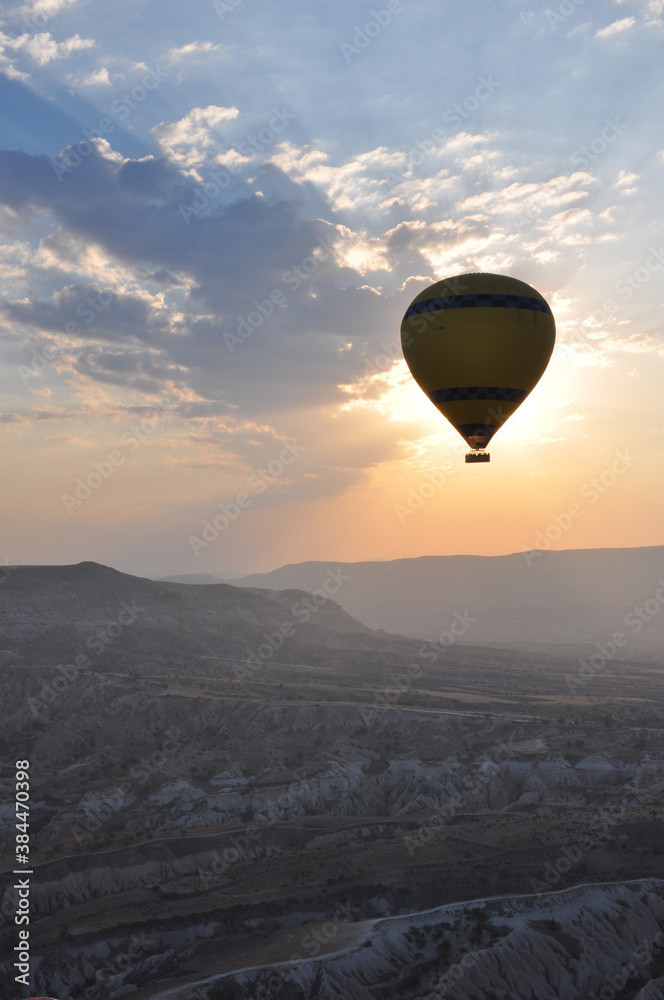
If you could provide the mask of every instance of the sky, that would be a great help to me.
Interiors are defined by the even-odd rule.
[[[0,446],[1,562],[12,564],[95,561],[141,575],[264,571],[308,559],[338,561],[662,544],[664,340],[664,162],[662,53],[664,0],[562,0],[556,5],[513,0],[328,2],[321,0],[209,0],[186,5],[172,0],[33,0],[0,13]],[[535,287],[551,305],[558,330],[553,357],[540,383],[491,443],[491,464],[465,465],[465,444],[412,380],[401,354],[399,328],[408,303],[431,282],[472,270],[514,275]]]

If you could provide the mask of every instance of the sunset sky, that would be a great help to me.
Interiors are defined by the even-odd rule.
[[[564,0],[557,4],[511,2],[227,0],[183,4],[177,0],[35,0],[4,11],[0,25],[0,266],[1,506],[0,563],[70,563],[91,559],[131,573],[255,572],[309,559],[348,561],[459,553],[500,554],[550,546],[554,549],[662,544],[664,352],[664,161],[662,52],[664,0]],[[414,384],[401,356],[398,331],[406,307],[429,282],[478,269],[513,275],[532,284],[552,306],[559,336],[549,368],[532,394],[492,442],[490,465],[464,465],[465,444]]]

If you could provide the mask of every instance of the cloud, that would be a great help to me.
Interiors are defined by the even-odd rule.
[[[158,305],[151,305],[146,295],[118,295],[108,290],[94,286],[70,285],[55,293],[50,301],[28,299],[6,303],[4,309],[5,315],[10,319],[44,333],[60,333],[74,339],[113,342],[147,341],[155,344],[170,327],[166,311]]]
[[[21,71],[16,68],[11,61],[0,51],[0,70],[8,79],[25,80],[29,80],[29,74]]]
[[[318,197],[324,210],[336,212],[347,218],[355,216],[364,223],[368,217],[376,219],[379,225],[386,216],[401,215],[403,211],[420,212],[439,203],[456,180],[448,168],[433,168],[431,160],[444,154],[444,146],[424,152],[418,149],[408,152],[377,147],[339,164],[332,163],[330,155],[314,144],[299,146],[289,142],[282,142],[276,147],[266,167],[276,167],[299,191],[297,197],[304,193],[311,200]]]
[[[218,50],[220,46],[209,41],[204,42],[193,42],[178,48],[171,48],[166,54],[165,59],[172,62],[176,62],[187,56],[196,55],[201,55]]]
[[[179,207],[191,204],[198,186],[164,158],[126,159],[118,156],[103,140],[95,140],[90,154],[72,169],[58,168],[59,177],[47,156],[33,156],[15,151],[0,151],[0,173],[3,201],[28,219],[34,212],[45,209],[73,235],[89,243],[98,243],[119,260],[142,265],[146,259],[174,274],[182,270],[196,280],[194,296],[215,307],[228,304],[229,295],[233,308],[247,299],[233,290],[246,284],[260,292],[263,281],[271,289],[286,266],[305,259],[325,233],[325,224],[297,220],[297,205],[284,203],[269,204],[245,186],[244,199],[219,209],[215,217],[195,214],[186,222]]]
[[[300,186],[311,184],[323,190],[332,207],[339,211],[352,210],[361,203],[365,203],[366,196],[377,195],[381,181],[367,176],[369,172],[376,169],[384,175],[388,169],[396,167],[403,158],[398,154],[389,155],[386,148],[380,147],[362,154],[349,162],[339,165],[333,165],[328,154],[313,144],[302,147],[289,142],[283,142],[276,147],[268,162],[276,167]]]
[[[636,23],[636,19],[633,17],[628,17],[616,21],[601,29],[596,32],[594,37],[602,39],[612,37],[629,29]]]
[[[634,181],[639,179],[639,175],[635,173],[623,170],[620,170],[618,179],[615,183],[615,187],[621,187],[631,185]]]
[[[481,169],[495,174],[496,166],[492,161],[500,157],[498,151],[492,151],[483,151],[467,157],[459,157],[457,161],[463,171]]]
[[[644,19],[645,24],[661,24],[664,13],[664,0],[615,0],[613,1],[619,4],[627,2],[636,2]]]
[[[240,114],[236,107],[222,107],[211,105],[205,108],[194,108],[185,117],[173,123],[161,123],[153,128],[153,132],[157,138],[163,151],[179,166],[186,167],[201,163],[212,148],[222,142],[223,138],[218,131],[219,127],[233,121]]]
[[[11,412],[0,413],[0,423],[27,424],[29,423],[28,418],[23,414]]]
[[[542,184],[531,182],[525,183],[517,182],[502,190],[485,191],[467,198],[459,204],[460,211],[481,211],[499,215],[524,213],[529,208],[538,207],[541,212],[542,208],[564,205],[588,196],[586,188],[598,181],[589,173],[577,171],[569,175],[561,174],[554,177]]]
[[[53,17],[63,10],[72,7],[80,1],[78,0],[33,0],[33,2],[25,4],[17,9],[18,14],[28,17],[41,17],[49,19]]]
[[[642,5],[642,10],[646,24],[656,22],[661,24],[664,13],[664,0],[643,0]]]
[[[0,31],[0,44],[5,48],[12,49],[16,52],[26,52],[38,65],[43,66],[54,60],[66,58],[73,52],[95,47],[97,43],[92,39],[81,38],[78,34],[57,43],[49,32],[41,32],[34,34],[24,33],[14,39]]]
[[[100,68],[90,73],[82,79],[80,85],[83,86],[110,85],[111,82],[108,69],[104,67],[100,67]]]
[[[6,318],[38,333],[65,334],[70,323],[78,327],[72,338],[101,346],[95,355],[83,349],[67,354],[78,377],[151,393],[170,382],[190,386],[199,399],[222,400],[247,412],[266,414],[342,401],[340,386],[355,380],[373,343],[397,323],[407,303],[402,295],[395,303],[363,283],[357,268],[382,265],[382,244],[359,237],[349,229],[299,215],[300,203],[274,201],[252,195],[250,186],[238,201],[185,223],[177,208],[191,201],[196,185],[165,159],[132,160],[115,156],[99,141],[90,155],[59,181],[47,157],[0,151],[0,188],[4,201],[28,223],[35,213],[49,212],[56,226],[71,235],[77,245],[101,247],[107,256],[135,269],[150,260],[154,274],[185,276],[184,285],[164,284],[167,298],[116,292],[109,305],[96,302],[102,286],[71,283],[49,298],[29,297],[6,306]],[[129,353],[124,364],[113,343]]]
[[[469,146],[484,145],[491,140],[496,138],[495,134],[488,133],[478,134],[473,134],[461,132],[452,137],[446,142],[444,147],[445,151],[464,149]]]
[[[77,373],[89,380],[149,394],[161,395],[176,383],[187,385],[188,371],[185,367],[168,362],[164,354],[158,351],[134,350],[125,349],[121,351],[101,350],[85,350],[77,353],[74,360],[74,368]]]

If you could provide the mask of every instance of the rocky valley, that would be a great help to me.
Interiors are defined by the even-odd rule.
[[[472,606],[443,613],[437,639],[406,638],[367,628],[335,602],[345,569],[324,565],[310,591],[154,582],[86,562],[68,567],[8,567],[0,590],[1,632],[3,835],[1,924],[3,955],[10,955],[16,939],[14,764],[29,759],[32,991],[65,1000],[131,996],[137,1000],[307,1000],[311,998],[497,998],[661,1000],[664,995],[663,685],[660,659],[602,654],[592,645],[571,654],[472,644]],[[13,996],[11,957],[1,967],[3,995]]]

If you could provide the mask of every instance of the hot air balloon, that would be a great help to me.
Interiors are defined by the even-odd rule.
[[[492,437],[532,390],[547,367],[555,341],[555,323],[550,307],[540,293],[523,281],[512,277],[487,273],[468,273],[434,283],[419,294],[406,311],[401,328],[402,347],[407,364],[418,385],[473,449],[466,456],[466,462],[488,462],[491,458],[485,450]]]

